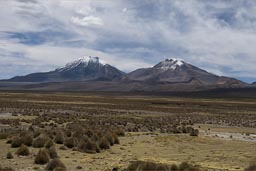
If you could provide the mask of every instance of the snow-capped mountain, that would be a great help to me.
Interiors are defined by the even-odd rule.
[[[167,59],[159,63],[160,64],[155,65],[155,69],[156,68],[160,70],[166,71],[167,70],[174,70],[178,67],[180,67],[185,64],[183,60],[179,59],[172,58],[168,59]]]
[[[86,57],[80,58],[79,59],[72,62],[68,63],[63,67],[56,69],[60,72],[68,71],[73,69],[74,68],[79,67],[77,66],[81,65],[85,68],[89,65],[97,65],[102,66],[106,65],[105,62],[101,61],[100,61],[99,57],[94,57],[88,56],[90,57],[84,56]]]
[[[41,73],[35,73],[24,76],[20,76],[10,79],[10,81],[29,82],[53,82],[74,81],[80,81],[101,80],[109,80],[107,81],[113,80],[117,80],[121,79],[124,75],[125,73],[110,65],[106,64],[97,57],[84,57],[67,64],[63,67],[57,69],[53,71]]]
[[[41,73],[35,73],[24,76],[15,77],[9,80],[2,80],[0,86],[5,89],[7,88],[36,90],[69,91],[117,91],[147,91],[151,92],[185,91],[195,91],[219,88],[242,88],[248,86],[247,84],[235,79],[221,76],[215,75],[190,64],[180,59],[171,58],[163,60],[154,66],[149,68],[144,68],[138,69],[128,74],[127,74],[108,64],[102,61],[97,57],[84,57],[67,64],[53,71]]]
[[[206,71],[187,63],[184,61],[180,59],[170,58],[171,59],[166,59],[163,61],[150,68],[146,68],[138,69],[130,73],[126,76],[126,80],[153,83],[162,83],[168,84],[166,83],[173,84],[184,83],[196,85],[205,85],[203,86],[218,85],[231,84],[238,85],[243,83],[239,81],[231,78],[223,77],[212,74]]]

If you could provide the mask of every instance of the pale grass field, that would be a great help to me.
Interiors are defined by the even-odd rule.
[[[243,170],[255,156],[256,152],[256,146],[255,142],[250,142],[233,140],[202,136],[197,137],[193,137],[186,135],[172,135],[157,133],[129,133],[124,137],[120,138],[122,144],[111,147],[111,149],[98,154],[88,154],[70,150],[59,150],[57,145],[57,150],[61,160],[65,163],[68,171],[76,170],[76,166],[82,166],[84,171],[110,171],[114,167],[118,167],[122,169],[127,168],[129,161],[140,160],[148,160],[162,163],[171,164],[175,163],[178,164],[184,161],[188,161],[191,163],[199,164],[201,167],[209,169],[217,169],[235,171]],[[5,156],[8,151],[15,153],[16,149],[10,147],[10,145],[6,144],[4,140],[0,140],[1,164],[6,165],[14,166],[20,170],[24,170],[25,168],[29,168],[29,170],[44,170],[44,166],[36,165],[33,163],[34,155],[37,153],[38,149],[30,148],[32,154],[27,157],[19,157],[15,156],[14,160],[9,160],[5,159]]]

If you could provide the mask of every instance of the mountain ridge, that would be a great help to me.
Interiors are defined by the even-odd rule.
[[[101,60],[97,57],[84,57],[78,59],[52,71],[40,73],[34,73],[23,76],[15,77],[8,80],[1,81],[0,89],[8,89],[8,88],[32,90],[50,90],[55,91],[59,90],[68,91],[70,90],[91,91],[157,91],[161,92],[166,91],[194,91],[218,88],[243,88],[249,86],[245,83],[236,79],[222,76],[218,76],[188,63],[180,59],[170,58],[164,60],[149,68],[140,68],[127,74]]]
[[[100,80],[116,80],[121,79],[124,75],[125,73],[112,66],[108,64],[106,64],[101,61],[100,61],[98,57],[84,57],[77,60],[76,60],[65,65],[64,67],[58,68],[52,71],[47,72],[35,73],[29,74],[25,76],[20,76],[14,77],[8,80],[8,81],[27,82],[54,82],[75,81],[79,81]]]
[[[215,85],[223,84],[226,82],[241,84],[242,86],[243,82],[235,79],[222,76],[218,76],[214,74],[208,72],[204,70],[192,65],[187,63],[182,60],[173,58],[169,58],[162,61],[155,65],[155,66],[147,68],[138,69],[127,74],[126,79],[126,80],[141,81],[155,83],[179,83],[190,82],[193,80],[198,83],[196,84],[207,85],[212,85],[217,84]]]

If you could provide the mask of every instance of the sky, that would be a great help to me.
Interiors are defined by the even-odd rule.
[[[53,70],[83,56],[96,56],[123,71],[128,72],[140,68],[150,67],[167,58],[178,58],[217,75],[233,77],[250,83],[256,81],[256,1],[240,0],[188,0],[184,1],[178,0],[56,0],[0,0],[0,79],[4,79],[35,72],[41,72]]]

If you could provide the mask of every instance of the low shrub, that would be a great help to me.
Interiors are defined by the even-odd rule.
[[[182,162],[179,166],[179,171],[199,171],[199,168],[190,164],[186,162]]]
[[[33,140],[32,146],[36,148],[40,148],[44,147],[44,146],[46,143],[47,142],[51,139],[45,135],[40,135],[40,136]]]
[[[16,148],[21,146],[22,142],[21,138],[17,136],[16,136],[12,138],[11,145],[12,148]]]
[[[22,144],[18,149],[16,152],[17,155],[24,156],[28,156],[30,154],[29,149],[26,145]]]
[[[7,139],[9,135],[8,133],[0,133],[0,140],[3,139]]]
[[[252,161],[247,168],[243,169],[246,171],[256,171],[256,160],[254,161]]]
[[[49,162],[50,158],[50,157],[46,149],[40,149],[37,154],[35,158],[35,163],[38,164],[44,165],[45,164]]]
[[[75,139],[72,137],[68,138],[66,138],[64,142],[64,145],[68,147],[69,148],[73,148],[75,145]]]
[[[26,134],[21,137],[21,142],[26,145],[29,146],[31,146],[33,142],[33,138],[32,135]]]
[[[115,134],[113,134],[114,144],[120,144],[120,142],[118,136]]]
[[[198,136],[199,134],[199,130],[197,129],[192,129],[190,133],[190,136]]]
[[[171,170],[172,171],[178,171],[179,170],[177,165],[176,164],[172,164],[170,168]]]
[[[45,144],[44,148],[45,146],[45,148],[49,148],[54,145],[54,143],[50,138]]]
[[[63,144],[64,142],[64,133],[62,131],[58,131],[56,134],[55,139],[54,137],[54,142],[58,144]]]
[[[137,161],[132,162],[129,166],[128,165],[127,171],[170,171],[170,167],[168,165],[162,164],[151,162]]]
[[[110,145],[108,141],[105,137],[104,137],[100,139],[99,143],[99,147],[104,150],[109,149],[110,149]]]
[[[11,152],[8,152],[6,156],[7,159],[13,159],[14,158]]]
[[[10,167],[2,167],[0,164],[0,171],[14,171],[14,169]]]
[[[78,147],[80,152],[91,153],[89,154],[99,153],[100,151],[100,149],[98,145],[94,142],[90,140],[91,141],[84,142],[80,142],[79,147]]]
[[[59,160],[60,159],[55,158],[57,159],[52,159],[47,165],[45,170],[48,171],[54,171],[59,170],[59,169],[63,171],[66,170],[66,166],[63,164],[64,163]]]
[[[119,136],[125,136],[125,132],[124,129],[120,128],[119,128],[114,132]]]
[[[157,163],[146,161],[133,161],[135,162],[130,162],[132,163],[128,166],[127,171],[198,171],[200,170],[199,167],[188,164],[187,162],[183,162],[178,166],[174,164],[170,165],[165,164]]]
[[[33,138],[36,138],[40,136],[41,135],[41,131],[39,129],[35,129],[37,130],[34,130],[33,134]]]
[[[57,158],[58,156],[55,146],[51,146],[51,147],[46,149],[51,159]]]
[[[115,141],[113,135],[111,133],[107,133],[105,137],[107,139],[111,146],[113,146]]]

